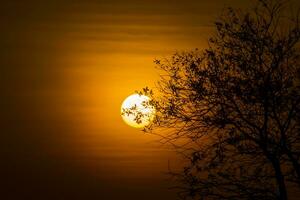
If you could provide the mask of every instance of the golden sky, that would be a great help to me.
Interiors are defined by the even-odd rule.
[[[120,115],[120,107],[123,100],[129,95],[145,86],[153,86],[158,79],[158,73],[153,63],[153,59],[166,57],[177,51],[205,48],[212,29],[212,24],[223,8],[229,5],[244,8],[250,6],[252,1],[228,0],[192,0],[178,1],[156,0],[115,0],[95,1],[37,0],[21,1],[13,0],[2,2],[0,6],[1,38],[0,66],[1,112],[0,116],[1,134],[0,151],[2,159],[0,168],[6,184],[0,188],[2,195],[22,199],[120,199],[143,200],[152,199],[173,199],[176,194],[167,190],[169,182],[163,172],[167,171],[168,162],[176,164],[176,159],[171,150],[154,142],[157,138],[125,125]]]

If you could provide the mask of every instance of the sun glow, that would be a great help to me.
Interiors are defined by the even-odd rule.
[[[133,94],[126,98],[123,102],[121,108],[121,114],[124,121],[130,126],[137,128],[142,128],[148,125],[153,120],[155,113],[155,111],[153,107],[147,106],[145,105],[151,100],[148,96],[136,94]],[[123,112],[127,110],[127,111],[131,110],[133,112],[129,113]]]

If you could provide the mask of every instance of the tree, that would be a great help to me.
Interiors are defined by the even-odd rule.
[[[288,18],[282,15],[283,1],[259,0],[255,8],[247,12],[243,12],[229,8],[215,24],[216,33],[209,41],[209,48],[202,51],[197,50],[175,54],[169,59],[155,61],[162,74],[158,86],[158,94],[153,94],[152,90],[145,88],[141,93],[153,97],[148,106],[154,106],[156,110],[156,117],[144,131],[154,132],[163,128],[170,130],[168,134],[161,136],[164,140],[173,144],[177,142],[176,148],[181,150],[190,161],[181,173],[174,174],[182,184],[181,191],[182,196],[201,199],[287,199],[287,183],[300,187],[300,140],[299,117],[300,113],[299,60],[299,43],[300,33],[298,17]]]

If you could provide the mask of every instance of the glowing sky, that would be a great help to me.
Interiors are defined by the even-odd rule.
[[[8,0],[2,2],[0,6],[1,23],[0,40],[1,49],[0,58],[0,84],[1,94],[0,105],[1,109],[0,116],[1,126],[0,153],[2,160],[0,165],[2,183],[0,195],[5,195],[7,199],[15,197],[19,199],[126,199],[136,200],[145,199],[173,199],[176,194],[167,190],[170,184],[163,172],[167,171],[168,162],[176,164],[175,156],[168,149],[152,142],[158,138],[143,133],[126,125],[120,116],[120,104],[129,95],[145,86],[153,86],[158,77],[158,73],[154,67],[153,60],[169,55],[177,50],[186,50],[206,47],[212,23],[226,5],[234,5],[238,7],[248,7],[250,1],[230,0],[194,0],[177,1],[157,0],[150,0],[70,1],[63,0],[25,1]]]

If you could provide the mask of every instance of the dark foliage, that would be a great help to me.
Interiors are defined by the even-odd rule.
[[[180,193],[182,198],[205,199],[287,199],[287,183],[300,188],[300,133],[299,128],[300,90],[299,43],[300,33],[298,17],[290,18],[284,16],[282,9],[284,5],[281,1],[260,0],[255,8],[247,13],[229,8],[215,24],[216,34],[209,41],[210,47],[203,51],[196,50],[191,52],[177,53],[169,59],[154,61],[162,72],[161,79],[158,85],[159,91],[157,95],[152,95],[152,90],[145,88],[142,93],[152,97],[150,104],[156,108],[156,116],[152,123],[145,130],[151,132],[157,132],[165,127],[170,132],[162,135],[163,141],[171,143],[186,156],[189,161],[181,173],[172,173],[180,183]]]

